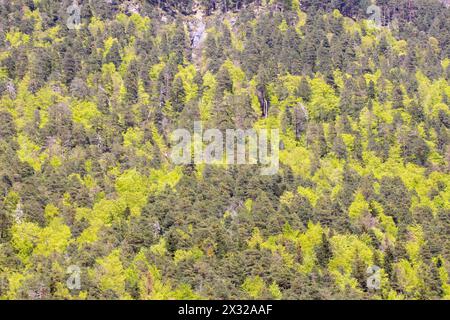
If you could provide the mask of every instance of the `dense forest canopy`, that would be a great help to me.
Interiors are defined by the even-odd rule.
[[[447,0],[379,0],[376,4],[380,10],[379,21],[370,19],[371,0],[165,0],[93,1],[13,0],[0,2],[0,299],[450,299],[450,11]],[[258,175],[254,165],[174,165],[169,156],[172,146],[169,134],[178,128],[192,129],[194,121],[201,121],[209,128],[280,128],[280,170],[273,176]],[[76,7],[81,7],[78,28],[69,28]],[[370,276],[379,276],[377,287],[370,286]]]

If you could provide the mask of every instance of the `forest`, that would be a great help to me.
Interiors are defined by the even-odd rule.
[[[0,0],[0,300],[173,300],[220,299],[245,300],[440,300],[450,298],[450,4],[448,0],[282,0]],[[202,121],[207,128],[280,129],[279,171],[274,175],[259,175],[258,165],[203,164],[175,165],[169,155],[173,146],[169,135],[178,128],[192,129],[195,121]],[[375,18],[367,9],[373,4],[380,10]]]

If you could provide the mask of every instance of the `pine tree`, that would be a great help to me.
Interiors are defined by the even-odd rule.
[[[183,109],[185,105],[186,94],[184,88],[182,80],[178,77],[177,79],[176,77],[171,88],[170,97],[170,101],[173,112],[178,113],[180,113]],[[166,115],[169,116],[171,115]]]
[[[305,77],[302,77],[299,86],[296,90],[296,94],[303,99],[303,101],[307,103],[310,102],[312,93],[311,88],[308,81]]]
[[[328,264],[328,263],[332,257],[332,251],[330,243],[328,238],[326,234],[324,232],[322,235],[322,241],[320,246],[317,252],[317,258],[319,265],[323,268],[327,268]]]

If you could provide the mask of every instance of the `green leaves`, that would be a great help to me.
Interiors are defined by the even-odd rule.
[[[248,295],[251,299],[259,299],[265,287],[265,283],[264,282],[259,276],[254,276],[256,277],[247,277],[242,286],[242,288]]]

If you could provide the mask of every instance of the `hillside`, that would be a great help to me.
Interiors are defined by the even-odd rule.
[[[450,9],[439,0],[378,0],[379,13],[368,11],[371,1],[312,0],[80,1],[81,8],[71,1],[15,0],[0,3],[0,299],[450,299]],[[228,164],[222,158],[214,163],[176,164],[171,156],[175,143],[170,136],[180,128],[191,132],[200,120],[205,129],[279,129],[279,169],[272,175],[259,174],[265,164]]]

